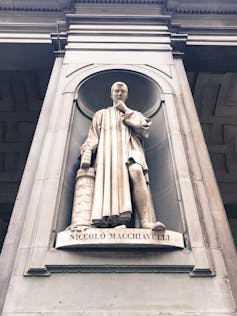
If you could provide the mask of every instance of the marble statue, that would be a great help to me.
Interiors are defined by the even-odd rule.
[[[90,212],[90,222],[92,226],[104,228],[107,227],[114,227],[127,224],[131,219],[132,212],[136,210],[138,215],[141,228],[151,229],[158,231],[164,231],[165,227],[163,223],[155,220],[155,214],[149,185],[148,168],[145,157],[142,143],[144,139],[148,138],[151,120],[139,112],[131,109],[127,106],[125,102],[128,96],[128,88],[124,82],[115,82],[111,88],[111,97],[113,101],[113,106],[98,111],[94,114],[87,138],[80,150],[81,158],[81,168],[79,172],[85,174],[95,171],[94,186]],[[88,220],[88,208],[87,210],[87,222]],[[79,187],[83,188],[83,184]]]

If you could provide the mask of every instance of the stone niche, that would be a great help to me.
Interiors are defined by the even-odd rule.
[[[84,79],[78,86],[74,112],[72,119],[72,125],[69,142],[61,198],[58,212],[56,232],[64,231],[70,224],[76,172],[80,166],[77,158],[81,144],[83,143],[87,136],[92,116],[98,110],[111,106],[110,89],[112,84],[116,81],[122,81],[126,83],[129,89],[129,97],[127,101],[128,106],[142,112],[153,120],[149,138],[144,143],[145,150],[149,171],[152,195],[157,218],[165,224],[167,229],[183,233],[184,230],[180,208],[178,201],[176,184],[166,120],[164,109],[166,105],[163,98],[161,90],[157,82],[145,75],[135,71],[114,69],[98,72]]]
[[[29,253],[26,264],[25,275],[48,275],[53,272],[72,271],[124,271],[142,272],[147,271],[178,271],[187,272],[193,275],[214,275],[203,238],[196,200],[189,169],[189,164],[183,138],[184,131],[180,117],[183,105],[182,99],[178,97],[180,92],[171,74],[165,68],[161,69],[148,66],[117,65],[78,65],[70,69],[65,81],[58,92],[58,97],[55,101],[54,105],[57,110],[53,128],[55,134],[54,138],[50,136],[50,154],[46,151],[41,160],[49,159],[48,167],[50,174],[42,185],[40,207],[34,208],[35,224],[39,228],[33,231],[35,238],[29,240],[29,247],[34,250]],[[112,105],[110,98],[110,87],[116,81],[123,81],[129,86],[129,97],[127,105],[143,112],[153,120],[149,138],[144,143],[148,163],[152,195],[158,219],[164,223],[167,229],[166,233],[174,232],[174,236],[180,236],[183,241],[176,246],[173,242],[164,244],[163,241],[167,241],[167,236],[161,237],[163,246],[169,246],[168,251],[152,245],[134,243],[129,250],[130,242],[118,242],[124,237],[116,236],[116,243],[107,243],[99,238],[98,243],[94,245],[95,235],[101,234],[101,229],[90,233],[94,236],[93,244],[87,243],[81,243],[81,234],[75,237],[78,243],[69,243],[75,239],[67,229],[71,223],[75,182],[75,178],[79,167],[78,155],[80,147],[87,137],[93,113],[98,110]],[[136,229],[132,228],[122,229],[126,240],[135,234],[141,235],[135,230],[139,228],[135,225]],[[61,234],[68,236],[61,244],[57,243]],[[109,235],[107,231],[114,228],[106,228],[103,233]],[[74,246],[79,249],[65,249],[64,245],[70,248]],[[153,234],[149,238],[159,238]],[[142,234],[141,241],[145,239]],[[33,219],[29,218],[30,224]]]

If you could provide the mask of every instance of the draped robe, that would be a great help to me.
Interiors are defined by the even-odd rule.
[[[132,211],[132,203],[128,169],[127,164],[135,162],[142,166],[144,174],[148,171],[142,144],[142,138],[147,138],[149,127],[151,123],[150,119],[145,117],[142,113],[136,111],[130,110],[125,114],[114,107],[110,107],[96,112],[93,117],[87,140],[84,144],[89,146],[96,155],[95,162],[95,169],[96,173],[93,203],[91,215],[91,222],[97,226],[102,227],[114,226],[127,223],[130,220]]]

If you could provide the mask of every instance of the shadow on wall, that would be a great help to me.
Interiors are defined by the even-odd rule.
[[[7,232],[8,227],[11,215],[13,206],[13,204],[9,203],[0,203],[0,254],[4,242],[5,236]]]

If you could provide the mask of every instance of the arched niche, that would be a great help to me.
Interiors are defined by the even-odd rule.
[[[112,84],[116,81],[121,81],[127,84],[129,89],[129,93],[127,102],[132,109],[138,109],[147,116],[153,115],[160,105],[161,99],[161,92],[158,85],[150,78],[140,73],[126,70],[121,70],[111,70],[99,72],[85,79],[80,85],[78,91],[78,105],[81,111],[86,115],[91,118],[95,112],[111,105],[112,103],[110,95],[110,91]]]
[[[86,139],[93,114],[98,110],[112,105],[112,101],[110,97],[110,89],[112,84],[117,81],[123,81],[128,85],[129,91],[129,97],[126,104],[131,108],[142,112],[152,118],[152,125],[150,131],[150,137],[145,141],[144,145],[149,171],[152,195],[158,219],[166,224],[167,229],[176,231],[183,232],[183,228],[178,200],[174,169],[173,165],[167,125],[165,117],[165,106],[169,106],[162,99],[162,91],[157,81],[146,75],[135,71],[121,69],[113,69],[97,72],[87,77],[78,84],[77,92],[78,96],[73,116],[64,177],[58,216],[57,232],[64,230],[70,223],[73,198],[74,188],[74,180],[79,164],[77,160],[78,153],[81,145]]]

